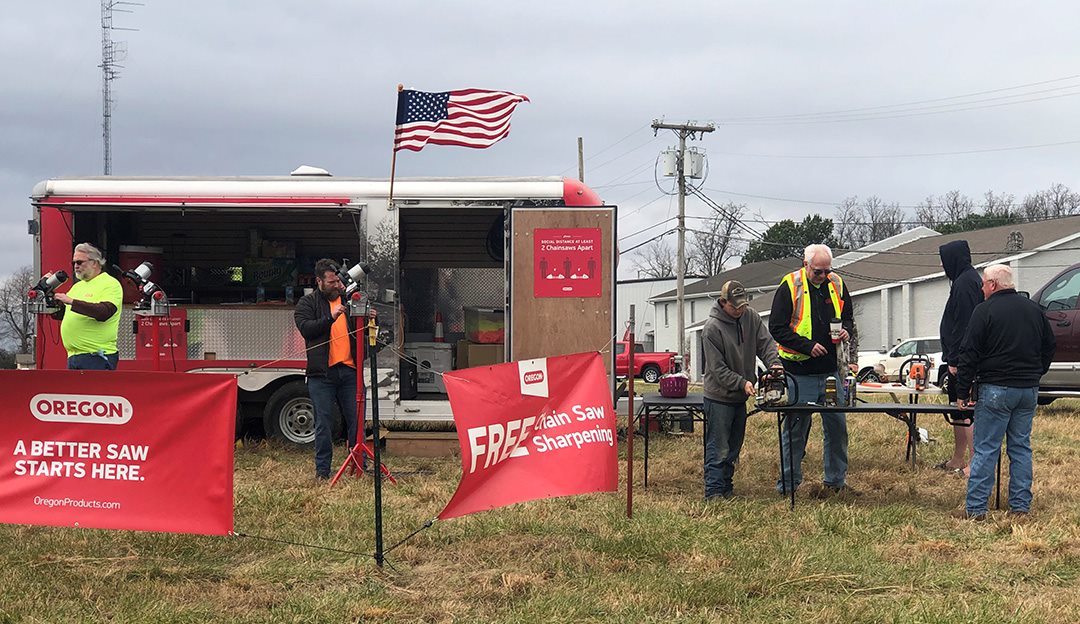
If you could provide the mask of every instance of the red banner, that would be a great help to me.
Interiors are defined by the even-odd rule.
[[[232,375],[85,371],[34,371],[0,371],[0,401],[4,406],[0,429],[0,522],[7,523],[226,535],[233,529],[233,455],[237,383]]]
[[[534,232],[534,298],[568,297],[600,297],[602,293],[601,266],[601,230],[597,228],[536,228]]]
[[[524,501],[602,491],[616,491],[618,478],[615,415],[603,360],[594,352],[473,368],[443,375],[461,444],[463,477],[454,495],[438,518],[446,519]]]

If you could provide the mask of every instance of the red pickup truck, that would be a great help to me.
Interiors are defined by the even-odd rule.
[[[634,343],[634,376],[642,378],[647,383],[657,383],[662,375],[674,371],[674,359],[677,354],[673,352],[645,352],[642,344]],[[615,354],[615,371],[617,376],[627,376],[628,368],[628,351],[630,343],[626,340],[614,342]],[[684,369],[689,364],[684,362]]]

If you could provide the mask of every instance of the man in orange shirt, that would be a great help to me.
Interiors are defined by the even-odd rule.
[[[338,265],[331,260],[323,258],[316,263],[315,272],[318,288],[298,301],[294,314],[294,320],[299,331],[304,338],[307,350],[307,387],[315,412],[315,467],[316,479],[329,479],[332,462],[332,436],[336,403],[344,419],[350,449],[355,447],[359,421],[363,416],[357,417],[357,337],[352,333],[346,305],[342,299],[344,286],[338,275]]]

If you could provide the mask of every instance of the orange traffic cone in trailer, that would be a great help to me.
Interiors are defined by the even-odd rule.
[[[436,311],[435,315],[434,334],[434,342],[440,343],[444,342],[444,333],[442,316],[440,312]]]

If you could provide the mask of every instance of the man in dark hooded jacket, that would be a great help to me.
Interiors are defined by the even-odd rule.
[[[940,333],[943,359],[948,367],[947,387],[950,402],[956,402],[957,372],[962,342],[975,307],[983,301],[982,278],[972,265],[969,245],[966,240],[955,240],[940,246],[939,251],[942,267],[951,284],[950,292],[940,324]],[[964,470],[967,466],[969,456],[973,453],[972,442],[972,427],[954,426],[954,449],[952,457],[936,466],[942,470]]]

